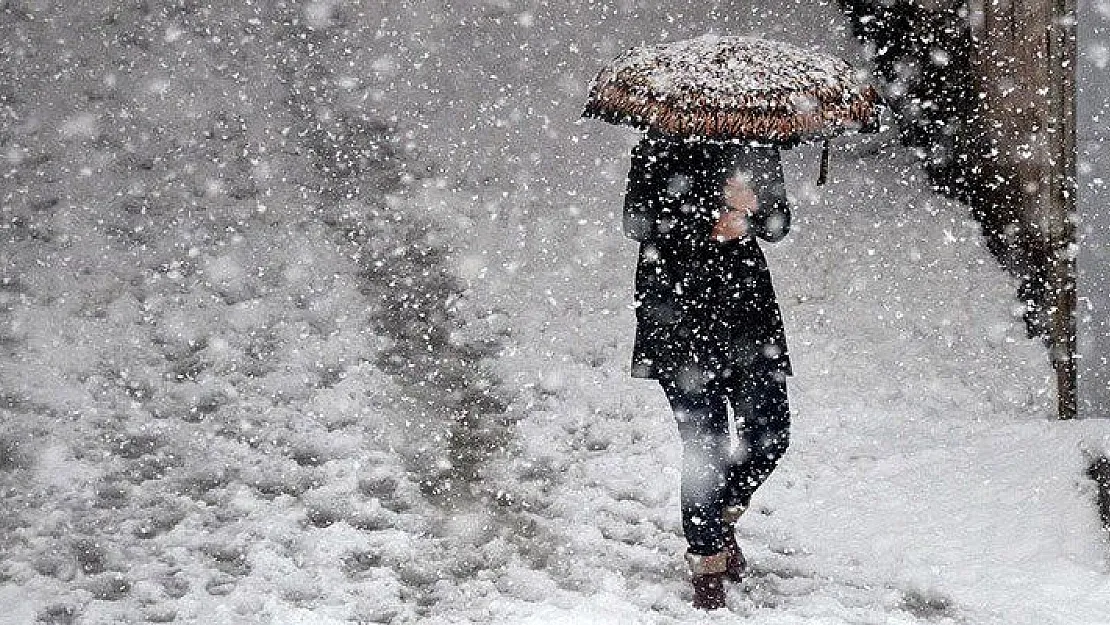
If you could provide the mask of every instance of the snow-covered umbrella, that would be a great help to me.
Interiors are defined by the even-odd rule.
[[[600,71],[592,83],[583,116],[654,131],[675,137],[722,141],[749,141],[791,146],[804,141],[826,140],[822,162],[822,182],[827,165],[827,139],[848,131],[869,130],[878,124],[879,95],[857,70],[832,55],[805,50],[787,43],[751,37],[706,35],[696,38],[658,45],[637,47],[625,52]]]

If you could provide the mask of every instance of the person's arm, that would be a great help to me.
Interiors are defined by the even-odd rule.
[[[776,242],[784,238],[789,230],[791,217],[790,208],[786,195],[780,156],[777,148],[765,147],[743,152],[734,164],[734,174],[727,178],[721,191],[724,210],[718,218],[711,235],[716,241],[723,242],[738,239],[753,235],[770,242]]]
[[[651,240],[657,236],[664,208],[677,201],[670,187],[673,183],[665,162],[667,158],[665,150],[659,148],[659,141],[651,138],[644,138],[632,151],[631,161],[623,213],[623,231],[626,237],[642,242]]]
[[[747,176],[736,174],[726,179],[721,196],[725,208],[714,225],[711,235],[718,243],[747,237],[750,231],[750,220],[752,215],[757,209],[757,197],[750,185],[750,181]]]
[[[789,231],[791,223],[791,210],[787,198],[780,154],[778,148],[769,147],[758,149],[753,168],[753,186],[758,199],[756,209],[749,218],[750,232],[760,238],[772,243],[783,239]]]

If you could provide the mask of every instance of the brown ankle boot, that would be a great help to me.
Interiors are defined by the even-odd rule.
[[[747,567],[747,562],[735,538],[735,524],[746,509],[744,506],[735,505],[724,508],[722,515],[722,520],[726,529],[726,541],[724,550],[727,555],[726,577],[733,582],[741,582]]]
[[[741,582],[746,571],[747,565],[746,559],[736,540],[733,532],[729,531],[727,536],[725,548],[724,552],[727,558],[726,573],[727,580],[737,583]]]
[[[725,595],[724,580],[727,574],[728,561],[726,552],[722,552],[716,554],[705,556],[687,553],[686,558],[692,575],[691,579],[694,592],[693,605],[697,609],[712,610],[725,607]]]

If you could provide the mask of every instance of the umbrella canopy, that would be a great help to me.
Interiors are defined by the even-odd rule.
[[[601,70],[592,83],[584,115],[613,123],[658,131],[668,135],[713,140],[744,140],[788,144],[817,139],[826,139],[846,131],[862,129],[877,122],[879,94],[845,62],[830,55],[808,51],[785,43],[749,37],[707,35],[693,39],[630,49]]]

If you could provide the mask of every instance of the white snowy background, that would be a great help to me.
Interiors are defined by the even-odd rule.
[[[802,147],[785,155],[796,225],[786,241],[767,247],[794,358],[792,448],[739,526],[751,576],[730,593],[728,609],[709,615],[690,609],[677,504],[679,445],[659,387],[628,378],[634,245],[620,236],[618,215],[633,132],[577,119],[588,82],[599,65],[631,45],[716,32],[763,35],[830,52],[866,66],[845,22],[830,3],[483,1],[452,2],[0,0],[0,623],[975,623],[1110,624],[1108,547],[1085,472],[1089,454],[1110,449],[1110,422],[1055,422],[1051,371],[1041,344],[1025,338],[1012,282],[985,251],[967,207],[932,195],[913,156],[889,134],[837,142],[829,185],[816,187],[817,151]],[[1105,336],[1107,303],[1099,264],[1106,256],[1105,198],[1106,2],[1083,4],[1081,87],[1087,300],[1084,328],[1094,346]],[[1106,407],[1106,395],[1087,387],[1087,407]],[[1099,369],[1092,349],[1084,375],[1097,379]]]

